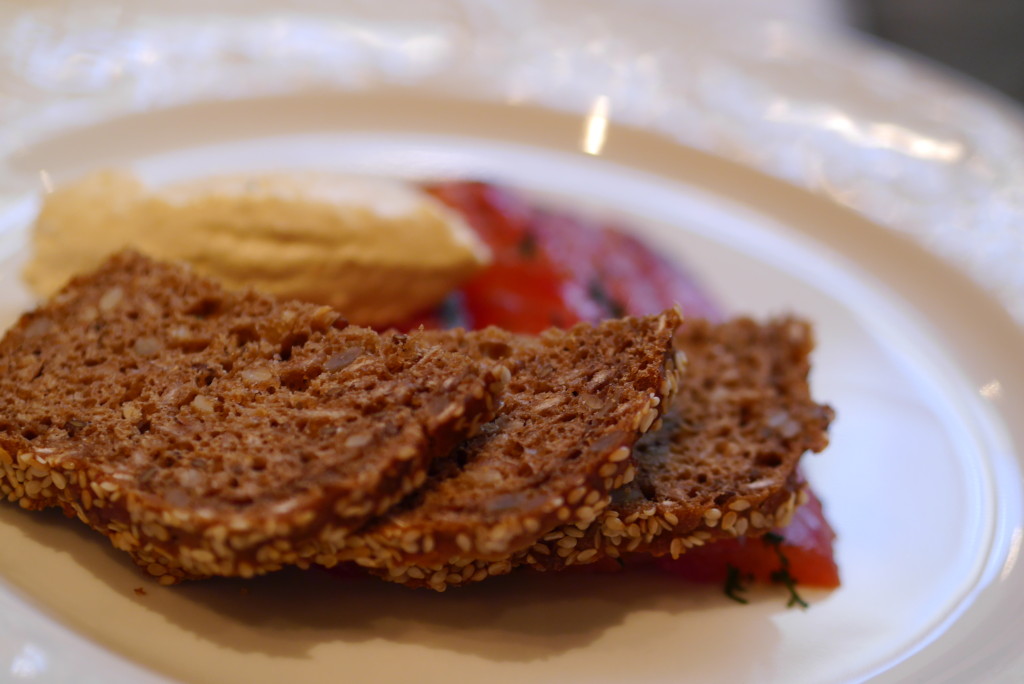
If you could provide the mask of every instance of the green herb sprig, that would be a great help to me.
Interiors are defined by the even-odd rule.
[[[810,606],[798,593],[796,587],[797,582],[789,570],[789,560],[781,547],[786,538],[776,533],[768,532],[762,538],[763,542],[773,548],[780,562],[780,568],[772,572],[770,577],[773,582],[784,585],[788,590],[790,597],[787,603],[787,607],[798,606],[805,610]]]
[[[748,588],[739,569],[735,566],[728,564],[726,569],[727,573],[724,590],[725,595],[732,600],[742,604],[747,604],[750,602],[745,597],[740,596],[740,592],[745,592]]]

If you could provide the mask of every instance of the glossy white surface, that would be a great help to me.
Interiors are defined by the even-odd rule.
[[[1016,560],[1021,540],[1021,429],[1014,419],[1024,407],[1021,331],[1002,307],[957,272],[970,271],[980,241],[995,262],[1014,256],[1022,239],[1007,223],[1017,205],[987,196],[964,202],[981,167],[1008,161],[989,155],[993,139],[1021,144],[998,106],[966,96],[955,112],[898,108],[897,91],[938,103],[953,87],[861,46],[797,36],[780,27],[739,27],[741,37],[773,41],[782,56],[762,62],[764,42],[719,41],[725,28],[682,26],[695,40],[666,42],[654,17],[621,17],[609,5],[572,30],[552,21],[570,5],[457,11],[429,2],[397,24],[351,21],[325,25],[307,17],[252,15],[233,33],[214,23],[177,58],[212,58],[206,70],[168,69],[140,58],[81,98],[80,107],[41,98],[23,111],[50,109],[53,118],[6,128],[5,186],[8,190],[0,247],[17,256],[32,201],[22,192],[45,174],[52,183],[100,165],[130,165],[152,183],[246,168],[315,168],[409,176],[480,175],[520,185],[553,203],[621,215],[669,254],[686,259],[735,312],[799,311],[815,321],[821,338],[814,379],[816,393],[839,407],[832,448],[809,467],[838,531],[844,586],[803,613],[784,610],[780,594],[765,592],[749,607],[730,603],[713,591],[683,590],[666,579],[510,578],[439,596],[289,573],[247,584],[212,582],[171,589],[152,586],[95,536],[52,518],[0,507],[0,673],[42,681],[140,681],[129,660],[189,680],[312,681],[344,672],[355,680],[632,681],[808,681],[1006,679],[1024,675],[1018,649],[1024,582]],[[812,118],[772,119],[759,105],[780,99],[800,103],[794,111],[842,111],[853,127],[837,131]],[[129,14],[128,24],[148,33],[111,33],[114,50],[130,35],[153,47],[183,27]],[[517,49],[485,21],[499,10],[532,29]],[[6,261],[0,306],[8,317],[23,306],[13,261]],[[90,129],[78,126],[173,100],[201,103],[163,113],[135,115]],[[918,142],[936,139],[939,127],[969,147],[972,162]],[[614,124],[617,116],[717,154],[708,156]],[[273,27],[284,59],[252,78],[267,53],[255,39]],[[721,159],[726,157],[831,194],[818,197]],[[381,93],[371,85],[420,83],[416,93]],[[863,75],[841,65],[843,57],[867,55]],[[837,197],[885,226],[870,224],[831,201]],[[949,217],[972,217],[971,230],[947,231]],[[236,105],[229,100],[268,92],[286,96]],[[288,80],[298,64],[309,67],[308,81]],[[575,118],[543,113],[545,105],[580,113]],[[929,255],[921,242],[952,256],[949,264]],[[969,126],[983,114],[992,125],[982,133]],[[805,52],[817,56],[813,69],[793,58]],[[1001,300],[1011,309],[1017,301],[1011,287]],[[814,167],[831,184],[801,174]],[[909,147],[878,149],[886,138]],[[996,190],[1014,176],[995,174]],[[333,93],[366,89],[358,98]]]
[[[604,107],[611,120],[657,131],[674,140],[728,158],[815,191],[912,237],[971,274],[1024,321],[1024,243],[1018,230],[1024,211],[1024,123],[1017,107],[900,56],[814,25],[804,26],[768,19],[749,6],[710,1],[468,0],[350,0],[342,7],[315,0],[299,3],[309,11],[266,11],[270,3],[185,1],[149,3],[39,1],[27,7],[16,3],[0,8],[0,162],[0,191],[18,192],[29,177],[38,188],[40,169],[23,151],[55,132],[122,114],[193,102],[326,91],[355,92],[385,87],[423,89],[460,98],[583,113]]]

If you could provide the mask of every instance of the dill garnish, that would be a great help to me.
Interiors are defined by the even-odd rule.
[[[619,318],[623,317],[626,312],[625,308],[622,303],[612,298],[603,285],[599,280],[595,279],[588,284],[588,293],[593,301],[604,308],[612,317]]]
[[[784,585],[789,592],[790,597],[787,603],[787,607],[799,606],[805,610],[810,605],[798,594],[796,587],[797,583],[789,571],[789,561],[781,547],[786,538],[776,533],[770,532],[763,536],[764,543],[772,547],[780,561],[780,568],[771,573],[770,577],[773,582]]]
[[[740,570],[735,566],[728,564],[726,568],[727,574],[724,588],[724,592],[726,596],[735,601],[742,604],[748,604],[748,600],[744,597],[740,596],[738,592],[746,591],[747,588],[744,583]]]
[[[467,328],[471,327],[471,322],[467,320],[465,311],[464,298],[461,293],[455,292],[446,297],[439,306],[437,312],[443,328],[451,328],[460,327]]]
[[[517,245],[518,251],[520,256],[527,259],[530,259],[534,257],[537,251],[537,244],[535,236],[531,232],[527,232]]]

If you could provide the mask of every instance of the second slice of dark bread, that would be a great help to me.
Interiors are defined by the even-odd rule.
[[[809,324],[794,318],[777,319],[762,325],[744,317],[717,326],[700,320],[686,323],[677,337],[677,347],[688,356],[688,374],[661,429],[646,436],[634,450],[639,465],[636,480],[615,493],[612,504],[593,525],[582,533],[572,530],[556,531],[522,559],[537,569],[550,570],[630,553],[679,556],[688,549],[722,538],[759,535],[787,525],[796,507],[806,499],[797,465],[804,453],[822,451],[828,444],[827,429],[834,415],[831,408],[812,400],[808,383],[813,337]],[[564,537],[575,536],[571,545]]]
[[[331,308],[276,300],[252,292],[232,293],[184,268],[125,252],[110,259],[97,273],[75,279],[46,305],[22,318],[0,343],[0,493],[28,510],[57,505],[101,532],[164,583],[206,575],[252,576],[291,563],[305,564],[321,544],[342,545],[346,535],[424,483],[431,460],[446,455],[491,417],[508,371],[488,359],[475,359],[442,346],[424,334],[382,335],[349,325]]]
[[[368,567],[447,564],[457,559],[500,560],[530,545],[559,524],[593,522],[608,503],[611,491],[635,477],[632,449],[637,439],[655,425],[679,382],[671,339],[681,320],[677,311],[671,310],[657,316],[606,321],[598,325],[579,325],[567,331],[551,330],[536,338],[517,337],[493,328],[478,332],[439,333],[435,339],[482,359],[500,360],[511,365],[512,377],[497,417],[449,458],[437,461],[425,486],[387,515],[358,533],[342,556]]]
[[[687,359],[676,398],[662,419],[662,426],[643,437],[633,450],[637,463],[636,478],[613,493],[611,504],[589,525],[578,521],[555,528],[524,550],[497,561],[454,558],[442,567],[395,563],[373,571],[377,576],[411,586],[445,590],[509,572],[521,564],[546,572],[632,554],[674,555],[721,538],[758,535],[786,525],[805,495],[797,467],[804,452],[824,450],[833,410],[812,400],[808,383],[813,337],[808,323],[787,317],[761,324],[745,318],[718,325],[699,320],[685,322],[676,337],[676,346]]]

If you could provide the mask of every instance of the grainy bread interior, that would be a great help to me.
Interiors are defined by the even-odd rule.
[[[232,293],[180,266],[157,263],[134,253],[113,256],[97,273],[75,279],[46,305],[22,317],[0,344],[0,493],[28,510],[57,505],[103,533],[166,584],[187,576],[258,574],[291,563],[305,564],[318,548],[343,546],[345,536],[425,482],[429,462],[449,452],[491,417],[508,370],[441,347],[422,334],[381,334],[348,325],[332,308],[276,300],[251,292]]]
[[[676,337],[676,347],[686,356],[686,367],[676,396],[660,427],[641,439],[634,450],[637,466],[636,478],[615,492],[610,506],[590,525],[575,523],[555,528],[527,549],[498,562],[456,558],[443,567],[394,567],[377,574],[397,582],[437,589],[474,582],[524,564],[539,570],[555,570],[631,553],[678,556],[687,549],[725,537],[760,535],[772,528],[786,526],[804,491],[796,468],[804,452],[824,450],[833,410],[812,400],[807,382],[813,339],[808,323],[787,317],[762,324],[744,318],[717,325],[698,320],[685,322]]]
[[[502,360],[512,366],[512,377],[496,419],[481,429],[481,434],[459,447],[451,458],[439,460],[423,488],[383,518],[355,535],[365,541],[362,549],[354,539],[349,556],[368,567],[445,564],[457,559],[503,561],[562,523],[592,523],[608,503],[611,491],[635,477],[631,450],[637,439],[655,424],[679,380],[670,340],[681,319],[672,309],[658,316],[607,321],[598,325],[579,325],[567,331],[551,330],[536,338],[516,337],[497,329],[436,335],[477,358]]]
[[[631,552],[678,556],[688,549],[723,537],[756,536],[787,524],[801,498],[803,484],[796,467],[807,451],[819,452],[828,445],[827,429],[833,416],[832,409],[812,400],[807,382],[814,339],[808,323],[789,317],[760,325],[749,319],[737,319],[717,326],[701,321],[688,322],[677,336],[677,347],[687,355],[689,372],[661,429],[643,438],[635,451],[639,466],[636,480],[616,493],[613,504],[569,553],[529,553],[526,562],[540,569],[551,569]],[[560,541],[552,538],[545,543],[552,551]]]
[[[786,524],[804,494],[797,467],[803,453],[825,448],[832,410],[812,400],[807,381],[813,341],[809,325],[792,317],[759,324],[744,318],[719,325],[695,320],[679,327],[678,311],[523,337],[495,329],[383,334],[350,326],[331,308],[281,301],[250,292],[229,292],[181,267],[122,252],[93,274],[75,279],[46,305],[26,315],[0,340],[0,494],[28,510],[57,506],[101,532],[163,583],[212,575],[248,577],[292,564],[355,562],[392,581],[440,590],[508,572],[521,564],[548,571],[634,553],[674,556],[719,538],[757,535]]]

